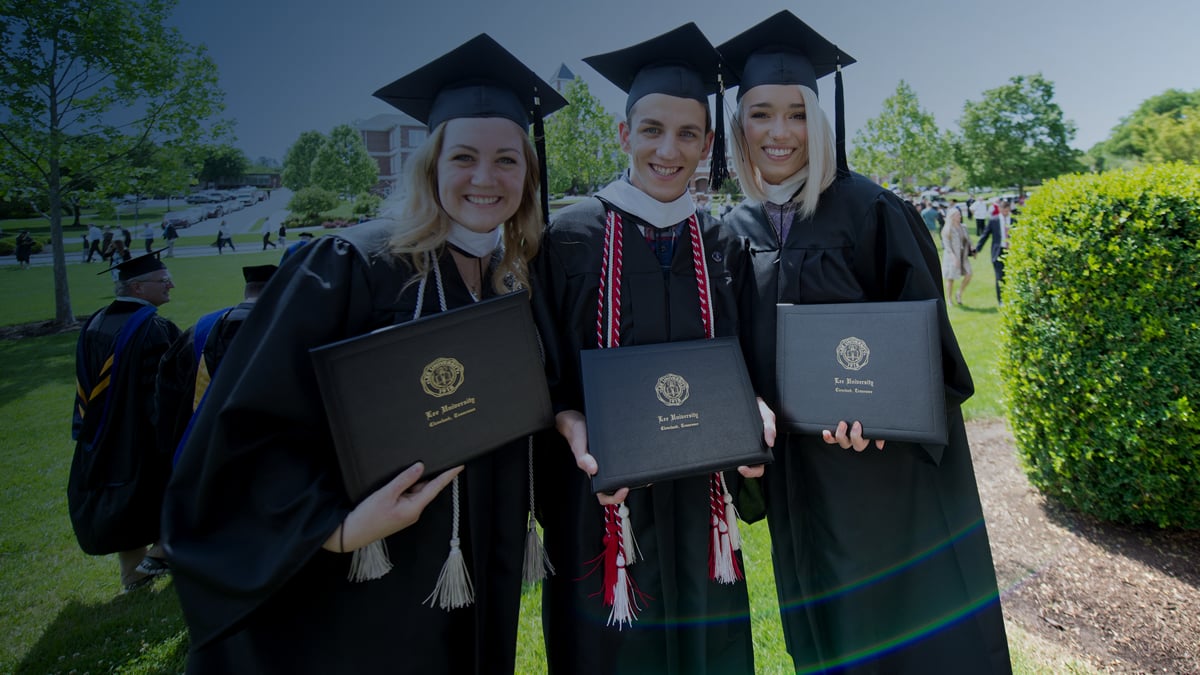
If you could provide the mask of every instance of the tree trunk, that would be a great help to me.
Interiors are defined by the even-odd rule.
[[[61,169],[56,153],[50,153],[48,189],[55,302],[55,315],[54,324],[60,326],[68,326],[75,324],[75,317],[71,305],[66,264],[62,217]]]

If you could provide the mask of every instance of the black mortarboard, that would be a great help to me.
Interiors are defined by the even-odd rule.
[[[708,95],[716,94],[716,118],[714,122],[715,137],[710,165],[710,184],[716,189],[727,175],[724,142],[723,92],[725,87],[734,85],[730,71],[724,68],[721,56],[694,22],[690,22],[671,31],[626,48],[584,58],[584,62],[628,94],[625,112],[627,117],[636,102],[648,94],[657,93],[699,101],[707,108]]]
[[[277,269],[277,265],[268,264],[267,265],[243,266],[242,270],[245,283],[263,282],[267,282]]]
[[[552,87],[487,34],[480,34],[457,48],[374,92],[375,96],[426,124],[431,131],[449,119],[495,117],[510,119],[524,129],[534,126],[533,139],[540,159],[543,215],[548,218],[547,177],[542,121],[544,117],[568,105],[567,101]]]
[[[526,130],[533,122],[567,105],[567,101],[548,84],[487,34],[480,34],[457,48],[414,71],[377,90],[374,95],[427,125],[432,130],[445,120],[463,117],[500,117],[510,119]]]
[[[792,84],[803,85],[817,92],[817,79],[836,72],[836,87],[835,94],[838,168],[846,172],[844,118],[841,67],[856,63],[854,59],[787,10],[783,10],[720,45],[717,49],[730,67],[741,78],[737,99],[752,87],[767,84]]]
[[[127,260],[96,273],[101,274],[114,270],[118,270],[118,280],[125,281],[158,270],[165,269],[166,265],[160,261],[159,256],[166,248],[162,248]]]

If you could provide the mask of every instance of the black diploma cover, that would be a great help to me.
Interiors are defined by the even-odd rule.
[[[522,290],[310,350],[348,494],[356,503],[416,461],[424,462],[426,477],[458,465],[520,437],[553,425],[553,416],[527,293]]]
[[[781,304],[777,306],[777,366],[780,428],[813,434],[836,429],[838,421],[861,421],[864,438],[939,444],[947,443],[946,415],[936,299],[920,301],[797,305]]]
[[[582,351],[581,362],[589,448],[600,469],[591,479],[595,492],[611,492],[619,489],[772,461],[771,450],[764,445],[762,420],[738,342],[735,338],[711,339]]]

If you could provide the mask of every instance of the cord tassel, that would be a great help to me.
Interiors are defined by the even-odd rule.
[[[725,505],[725,518],[728,529],[731,547],[733,551],[741,550],[741,543],[740,532],[738,524],[739,514],[733,502],[733,498],[725,484],[724,477],[722,473],[723,498]]]
[[[622,543],[626,559],[626,565],[632,565],[642,558],[641,553],[637,546],[632,530],[631,520],[628,507],[624,503],[620,503],[618,511],[621,522]]]
[[[533,585],[543,581],[546,577],[554,574],[555,570],[550,561],[536,527],[536,514],[535,487],[533,463],[533,437],[529,436],[527,440],[527,460],[529,488],[529,504],[528,525],[522,571],[522,577],[525,584]],[[539,335],[538,342],[541,351],[541,343]]]
[[[710,476],[710,515],[711,531],[709,565],[711,579],[722,584],[732,584],[743,578],[734,550],[727,518],[726,502],[724,498],[727,493],[723,488],[723,476],[718,471]]]
[[[455,476],[452,485],[453,523],[449,554],[443,566],[434,589],[422,604],[436,605],[444,610],[451,610],[471,605],[473,601],[473,589],[469,576],[464,555],[461,549],[459,535],[459,477]]]
[[[351,582],[363,582],[380,578],[387,574],[392,568],[384,540],[380,539],[353,551],[348,578]]]
[[[611,626],[616,625],[620,631],[626,624],[631,626],[639,609],[636,598],[639,593],[627,571],[627,563],[620,511],[616,505],[606,505],[604,509],[606,518],[604,558],[604,604],[612,608],[606,625]]]

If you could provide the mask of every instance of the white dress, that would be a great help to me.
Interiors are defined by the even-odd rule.
[[[958,279],[973,272],[969,258],[971,244],[965,228],[960,224],[955,226],[948,223],[943,227],[941,235],[943,247],[942,274],[944,279]]]

